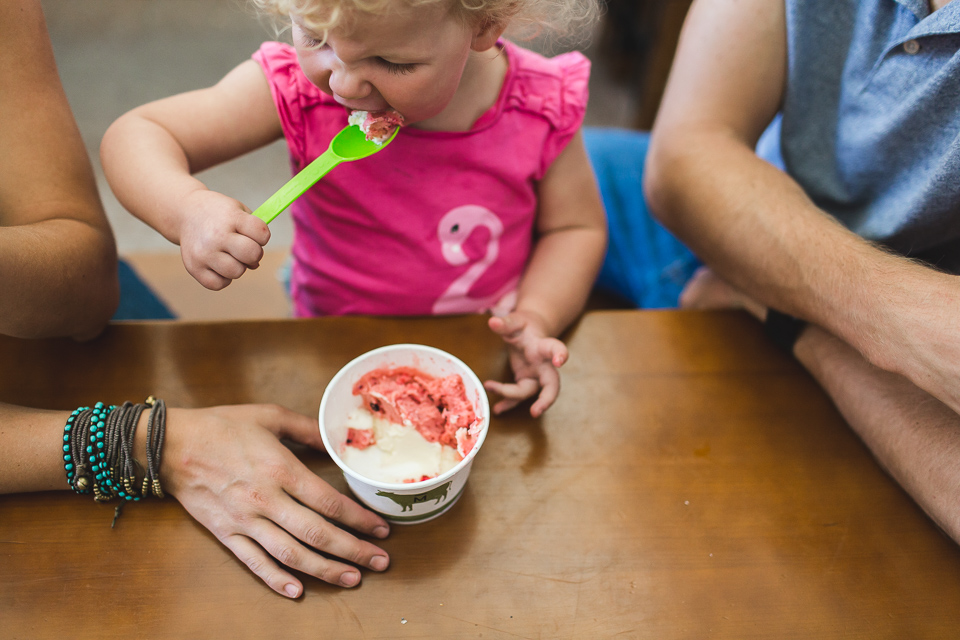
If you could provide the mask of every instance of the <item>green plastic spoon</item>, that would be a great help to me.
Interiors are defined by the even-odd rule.
[[[369,156],[383,149],[395,138],[399,127],[381,145],[366,139],[364,132],[356,125],[348,125],[333,138],[327,150],[292,178],[252,213],[268,224],[307,190],[341,162],[358,160]]]

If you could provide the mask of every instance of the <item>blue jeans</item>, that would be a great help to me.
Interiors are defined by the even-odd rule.
[[[118,262],[118,275],[120,287],[120,301],[112,320],[139,320],[162,319],[175,319],[175,315],[152,289],[126,261],[121,258]]]
[[[649,140],[649,133],[619,129],[584,128],[584,142],[599,185],[608,220],[609,246],[597,283],[598,287],[620,296],[641,308],[669,308],[677,306],[680,292],[695,270],[702,264],[693,253],[651,216],[642,193],[642,177]]]

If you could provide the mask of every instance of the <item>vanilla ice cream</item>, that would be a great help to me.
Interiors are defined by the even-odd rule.
[[[365,477],[383,482],[398,483],[421,482],[438,476],[455,467],[474,447],[482,424],[466,394],[462,377],[456,374],[436,378],[412,367],[377,368],[368,372],[354,384],[352,392],[362,400],[361,406],[348,413],[346,420],[347,437],[339,454],[346,465]]]
[[[392,483],[416,482],[435,477],[455,467],[462,458],[455,449],[437,442],[428,442],[415,427],[392,422],[362,409],[357,409],[348,414],[347,424],[355,441],[346,445],[341,455],[345,464],[358,473],[370,479]]]

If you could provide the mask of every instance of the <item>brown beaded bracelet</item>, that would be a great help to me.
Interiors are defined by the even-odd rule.
[[[152,494],[156,498],[164,498],[159,476],[161,456],[165,433],[166,407],[164,402],[150,396],[145,404],[124,403],[120,406],[106,406],[102,403],[76,409],[68,419],[64,431],[63,459],[68,485],[78,493],[93,493],[96,502],[105,502],[119,497],[126,501],[137,501]],[[150,406],[146,447],[146,468],[134,458],[134,439],[141,413]],[[137,485],[138,469],[143,475],[142,487]],[[121,513],[118,505],[117,516]]]
[[[148,495],[148,489],[152,491],[154,497],[159,498],[165,497],[160,484],[159,473],[161,456],[165,433],[166,415],[166,406],[164,400],[149,396],[146,403],[152,407],[148,419],[148,427],[146,449],[147,466],[141,492],[144,496]]]

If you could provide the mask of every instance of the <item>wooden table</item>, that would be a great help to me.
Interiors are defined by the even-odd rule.
[[[112,508],[65,492],[0,497],[0,638],[204,638],[586,638],[957,637],[960,632],[960,552],[877,465],[811,378],[764,339],[757,323],[741,313],[592,311],[567,336],[572,358],[563,370],[563,390],[557,404],[539,421],[520,411],[494,420],[461,501],[439,520],[410,527],[395,526],[384,546],[393,562],[386,574],[365,573],[361,587],[345,591],[306,577],[304,597],[292,602],[270,591],[173,500],[134,505],[111,530]],[[483,378],[506,375],[503,347],[478,316],[440,319],[329,319],[211,324],[150,323],[113,326],[94,343],[0,339],[0,401],[65,410],[97,399],[114,402],[155,394],[180,407],[256,401],[278,402],[313,415],[325,384],[350,358],[379,345],[403,341],[427,343],[457,354]],[[303,455],[318,475],[346,491],[339,469],[323,454]]]

